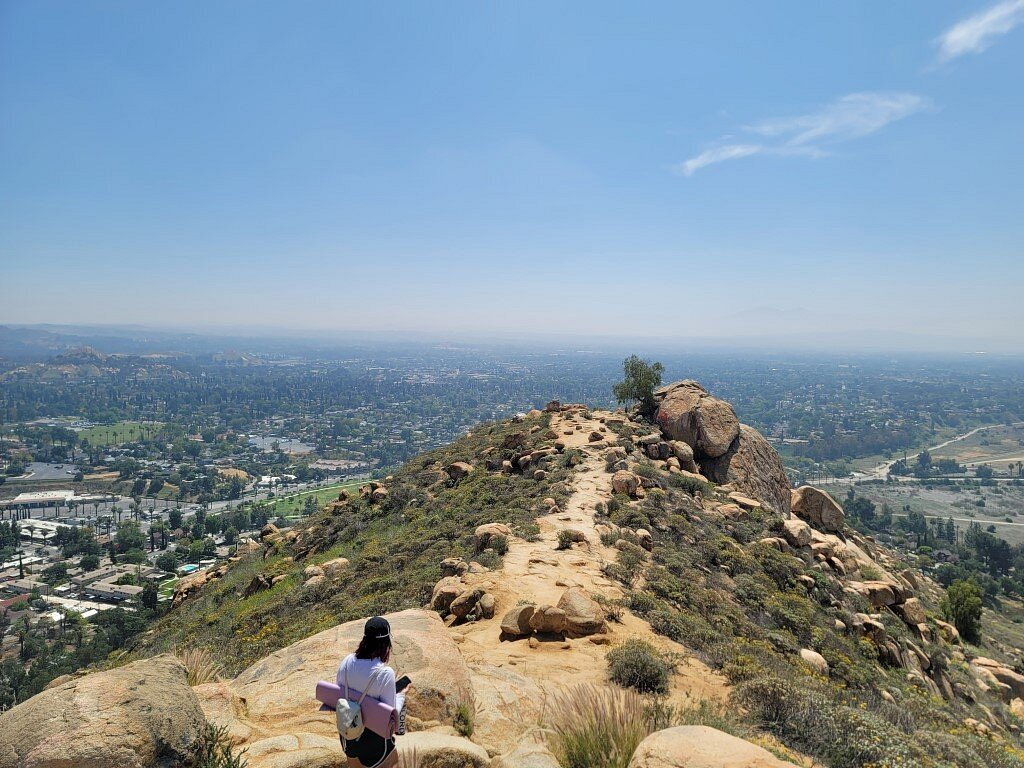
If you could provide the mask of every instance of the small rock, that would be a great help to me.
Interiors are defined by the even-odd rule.
[[[487,619],[493,618],[495,609],[496,602],[494,596],[486,592],[479,600],[477,604],[482,618]]]

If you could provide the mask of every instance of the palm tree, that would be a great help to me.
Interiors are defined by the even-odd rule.
[[[63,631],[75,633],[75,644],[76,648],[81,648],[84,632],[88,622],[78,613],[74,611],[68,611],[65,615],[63,621]]]
[[[31,627],[28,616],[23,616],[16,622],[16,628],[20,650],[20,654],[24,660],[24,644],[29,635]]]
[[[151,525],[151,543],[153,534],[159,533],[161,538],[161,549],[166,549],[167,524],[164,521],[160,520],[155,522]]]

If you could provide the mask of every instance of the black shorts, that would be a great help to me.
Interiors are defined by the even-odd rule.
[[[366,768],[377,768],[395,749],[395,741],[394,737],[387,739],[365,728],[359,739],[348,741],[341,737],[341,743],[346,757],[356,759]]]

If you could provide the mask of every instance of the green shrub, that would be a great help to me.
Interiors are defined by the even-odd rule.
[[[633,472],[641,478],[650,479],[657,477],[658,473],[657,469],[650,462],[644,462],[636,465]]]
[[[613,600],[599,593],[594,595],[595,601],[602,607],[607,621],[615,623],[621,623],[624,608],[622,600]]]
[[[563,529],[558,531],[557,538],[557,543],[556,550],[564,550],[571,549],[575,539],[572,531],[568,529]]]
[[[755,723],[776,733],[786,741],[826,761],[831,768],[860,768],[866,765],[900,768],[920,765],[920,751],[915,752],[906,735],[877,713],[867,708],[867,702],[855,708],[838,702],[819,691],[801,687],[775,677],[768,677],[740,684],[733,692],[733,699],[746,710]]]
[[[631,638],[609,652],[606,658],[608,663],[610,680],[624,687],[632,688],[642,693],[667,693],[673,668],[651,644],[635,638]]]
[[[667,481],[670,486],[681,490],[692,496],[699,491],[703,497],[707,497],[714,489],[714,485],[680,474],[670,474]]]
[[[575,467],[582,463],[584,460],[584,454],[578,449],[572,448],[563,453],[559,461],[561,467],[568,469]]]
[[[453,719],[453,725],[457,732],[463,737],[468,738],[474,733],[474,723],[473,712],[469,705],[461,701],[456,707]]]
[[[490,540],[490,546],[498,556],[504,556],[508,550],[508,540],[506,536],[499,534],[494,536]]]
[[[940,607],[946,619],[952,622],[965,640],[976,643],[980,638],[980,625],[982,613],[982,590],[973,581],[959,580],[953,582],[947,589],[941,601]]]
[[[232,741],[226,726],[218,726],[207,724],[200,737],[193,745],[190,753],[185,762],[186,768],[245,768],[248,764],[244,757],[245,749],[241,750],[238,754],[234,754],[232,748]]]

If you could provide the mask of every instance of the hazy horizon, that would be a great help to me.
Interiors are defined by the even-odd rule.
[[[340,348],[370,344],[395,345],[536,349],[541,352],[555,350],[609,354],[632,353],[656,357],[660,354],[824,355],[863,357],[895,355],[933,359],[999,359],[1024,360],[1024,344],[996,343],[981,339],[944,339],[897,333],[868,335],[826,333],[776,334],[712,337],[686,337],[550,332],[517,333],[482,330],[438,330],[402,331],[379,329],[370,331],[320,328],[278,328],[243,326],[108,324],[0,323],[0,328],[51,332],[70,342],[82,338],[81,346],[90,346],[89,339],[134,340],[153,352],[188,352],[188,345],[179,349],[176,340],[201,340],[206,346],[234,352],[263,351],[262,343],[294,342],[295,349]]]
[[[689,343],[796,343],[813,348],[1022,353],[1021,262],[1024,99],[1017,76],[1024,65],[1024,0],[831,6],[718,4],[711,8],[656,2],[626,10],[608,3],[425,6],[245,3],[138,5],[104,2],[0,5],[0,324],[131,324],[156,328],[271,329],[284,333],[365,333],[643,340]]]

